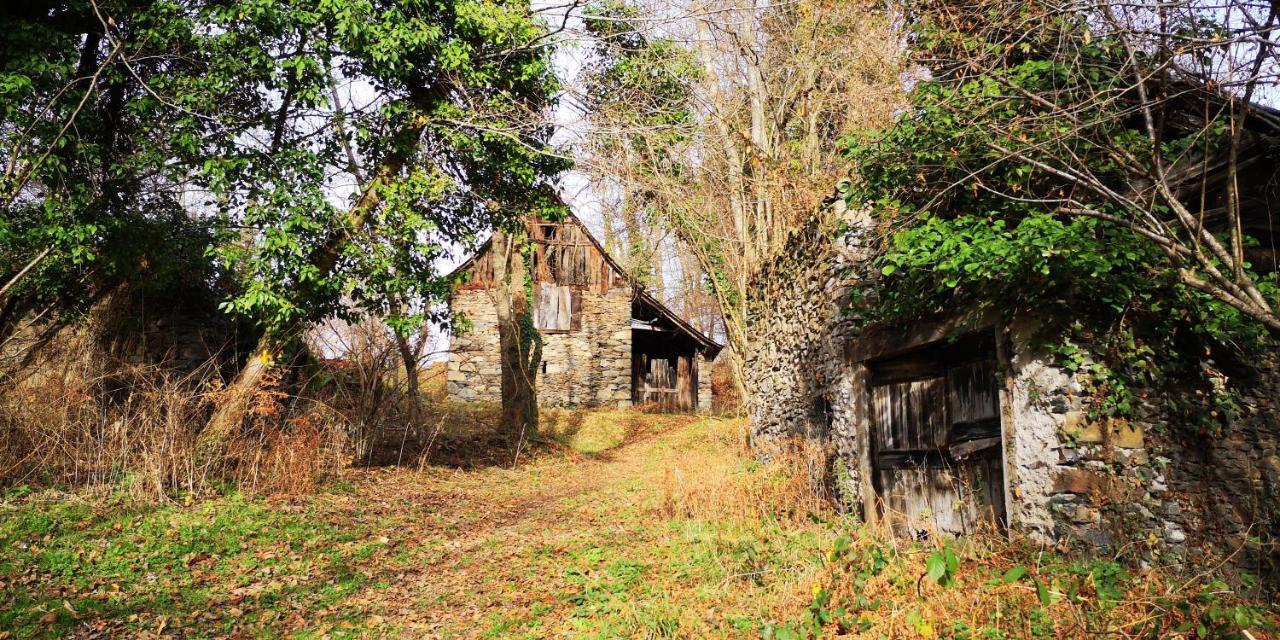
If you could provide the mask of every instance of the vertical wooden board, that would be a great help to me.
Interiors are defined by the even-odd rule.
[[[582,317],[583,291],[581,288],[575,288],[570,291],[571,301],[571,308],[570,331],[580,331],[582,327]]]
[[[962,509],[963,503],[960,484],[956,480],[956,474],[946,467],[924,466],[909,466],[881,470],[880,474],[885,502],[890,510],[887,515],[893,524],[896,534],[920,538],[923,532],[932,535],[956,536],[971,532],[971,519]]]
[[[993,522],[1001,526],[1006,524],[1004,493],[1003,465],[999,448],[992,448],[965,460],[962,463],[966,493],[965,497],[971,520],[975,522],[984,521]]]
[[[571,330],[571,289],[567,286],[562,285],[555,287],[556,313],[556,321],[555,330],[566,331]]]
[[[691,384],[691,376],[690,357],[686,355],[680,355],[677,360],[676,383],[676,407],[678,410],[687,411],[692,408],[693,401],[691,395],[692,388]]]
[[[872,404],[873,422],[872,426],[875,434],[875,445],[877,450],[892,450],[900,448],[893,438],[893,417],[892,413],[893,405],[893,397],[891,385],[880,385],[872,388]]]
[[[938,377],[929,379],[880,385],[873,388],[873,405],[875,413],[876,430],[879,440],[877,450],[918,450],[940,447],[946,444],[947,432],[946,383],[945,378]]]
[[[961,504],[959,488],[950,470],[940,467],[909,466],[882,470],[879,472],[882,489],[882,497],[887,509],[886,515],[898,535],[920,538],[922,534],[933,535],[941,534],[949,536],[961,535],[970,532],[965,514],[958,508]]]
[[[535,327],[541,330],[548,328],[551,319],[548,314],[548,305],[551,295],[549,292],[551,285],[544,283],[539,283],[535,291],[534,310],[534,317]]]
[[[948,397],[951,424],[974,422],[998,417],[998,388],[994,361],[987,359],[950,368],[947,373]]]

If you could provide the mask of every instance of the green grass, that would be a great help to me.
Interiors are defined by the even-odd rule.
[[[117,638],[157,632],[191,638],[237,637],[648,638],[810,638],[839,631],[852,637],[1023,638],[1168,637],[1201,638],[1274,638],[1275,608],[1208,578],[1134,569],[1109,561],[1066,558],[1026,544],[983,539],[951,544],[948,557],[938,546],[884,538],[832,513],[771,515],[714,502],[692,516],[672,516],[664,508],[667,491],[703,491],[722,482],[764,487],[781,478],[779,469],[742,461],[737,446],[740,422],[599,413],[549,437],[582,437],[604,448],[590,454],[538,455],[516,470],[503,466],[353,471],[313,496],[268,501],[232,492],[193,504],[146,508],[11,490],[0,504],[0,638],[58,638],[93,631]],[[928,578],[941,565],[947,580]]]
[[[332,526],[305,513],[284,512],[238,494],[186,508],[168,507],[137,511],[108,505],[98,510],[75,502],[27,502],[0,506],[0,579],[8,583],[0,599],[0,629],[8,629],[14,638],[65,637],[88,620],[110,621],[112,627],[124,632],[192,627],[191,637],[212,637],[235,626],[267,623],[296,607],[320,609],[339,601],[367,583],[366,575],[346,569],[378,552],[379,544],[360,540],[358,530]]]

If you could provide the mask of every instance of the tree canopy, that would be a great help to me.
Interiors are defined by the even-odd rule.
[[[5,19],[2,68],[5,220],[0,222],[0,276],[8,320],[48,304],[80,306],[128,278],[155,283],[164,272],[209,283],[223,275],[230,296],[224,307],[280,332],[329,316],[365,312],[386,316],[402,331],[420,323],[449,288],[431,264],[449,242],[468,242],[497,219],[552,203],[548,180],[567,165],[548,145],[550,131],[545,115],[557,87],[543,40],[547,27],[531,13],[528,3],[503,0],[438,0],[334,2],[90,1],[26,3]]]

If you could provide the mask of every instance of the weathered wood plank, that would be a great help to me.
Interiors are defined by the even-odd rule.
[[[998,405],[995,360],[981,360],[948,369],[947,373],[948,397],[951,424],[974,422],[998,417]]]

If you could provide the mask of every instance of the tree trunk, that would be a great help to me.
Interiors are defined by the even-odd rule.
[[[418,428],[421,415],[421,398],[419,369],[420,349],[415,349],[406,338],[397,332],[395,336],[396,345],[405,370],[407,395],[409,396],[409,416],[407,428]]]
[[[342,249],[356,231],[365,227],[381,202],[383,188],[393,183],[416,150],[419,140],[429,121],[428,116],[420,115],[411,120],[392,142],[391,149],[379,167],[375,175],[349,210],[343,226],[335,230],[312,252],[309,261],[315,268],[315,279],[329,277],[337,263]],[[243,425],[252,399],[258,392],[263,376],[269,367],[279,336],[263,335],[245,367],[241,369],[226,391],[225,397],[218,405],[205,428],[198,436],[196,446],[196,465],[203,467],[220,458],[225,452],[231,436]]]
[[[496,229],[491,245],[494,274],[494,294],[499,329],[502,406],[501,431],[512,439],[523,440],[538,430],[538,411],[536,389],[536,378],[541,362],[542,338],[538,333],[532,317],[531,291],[528,282],[528,269],[523,252],[527,240],[524,232],[513,234]]]

